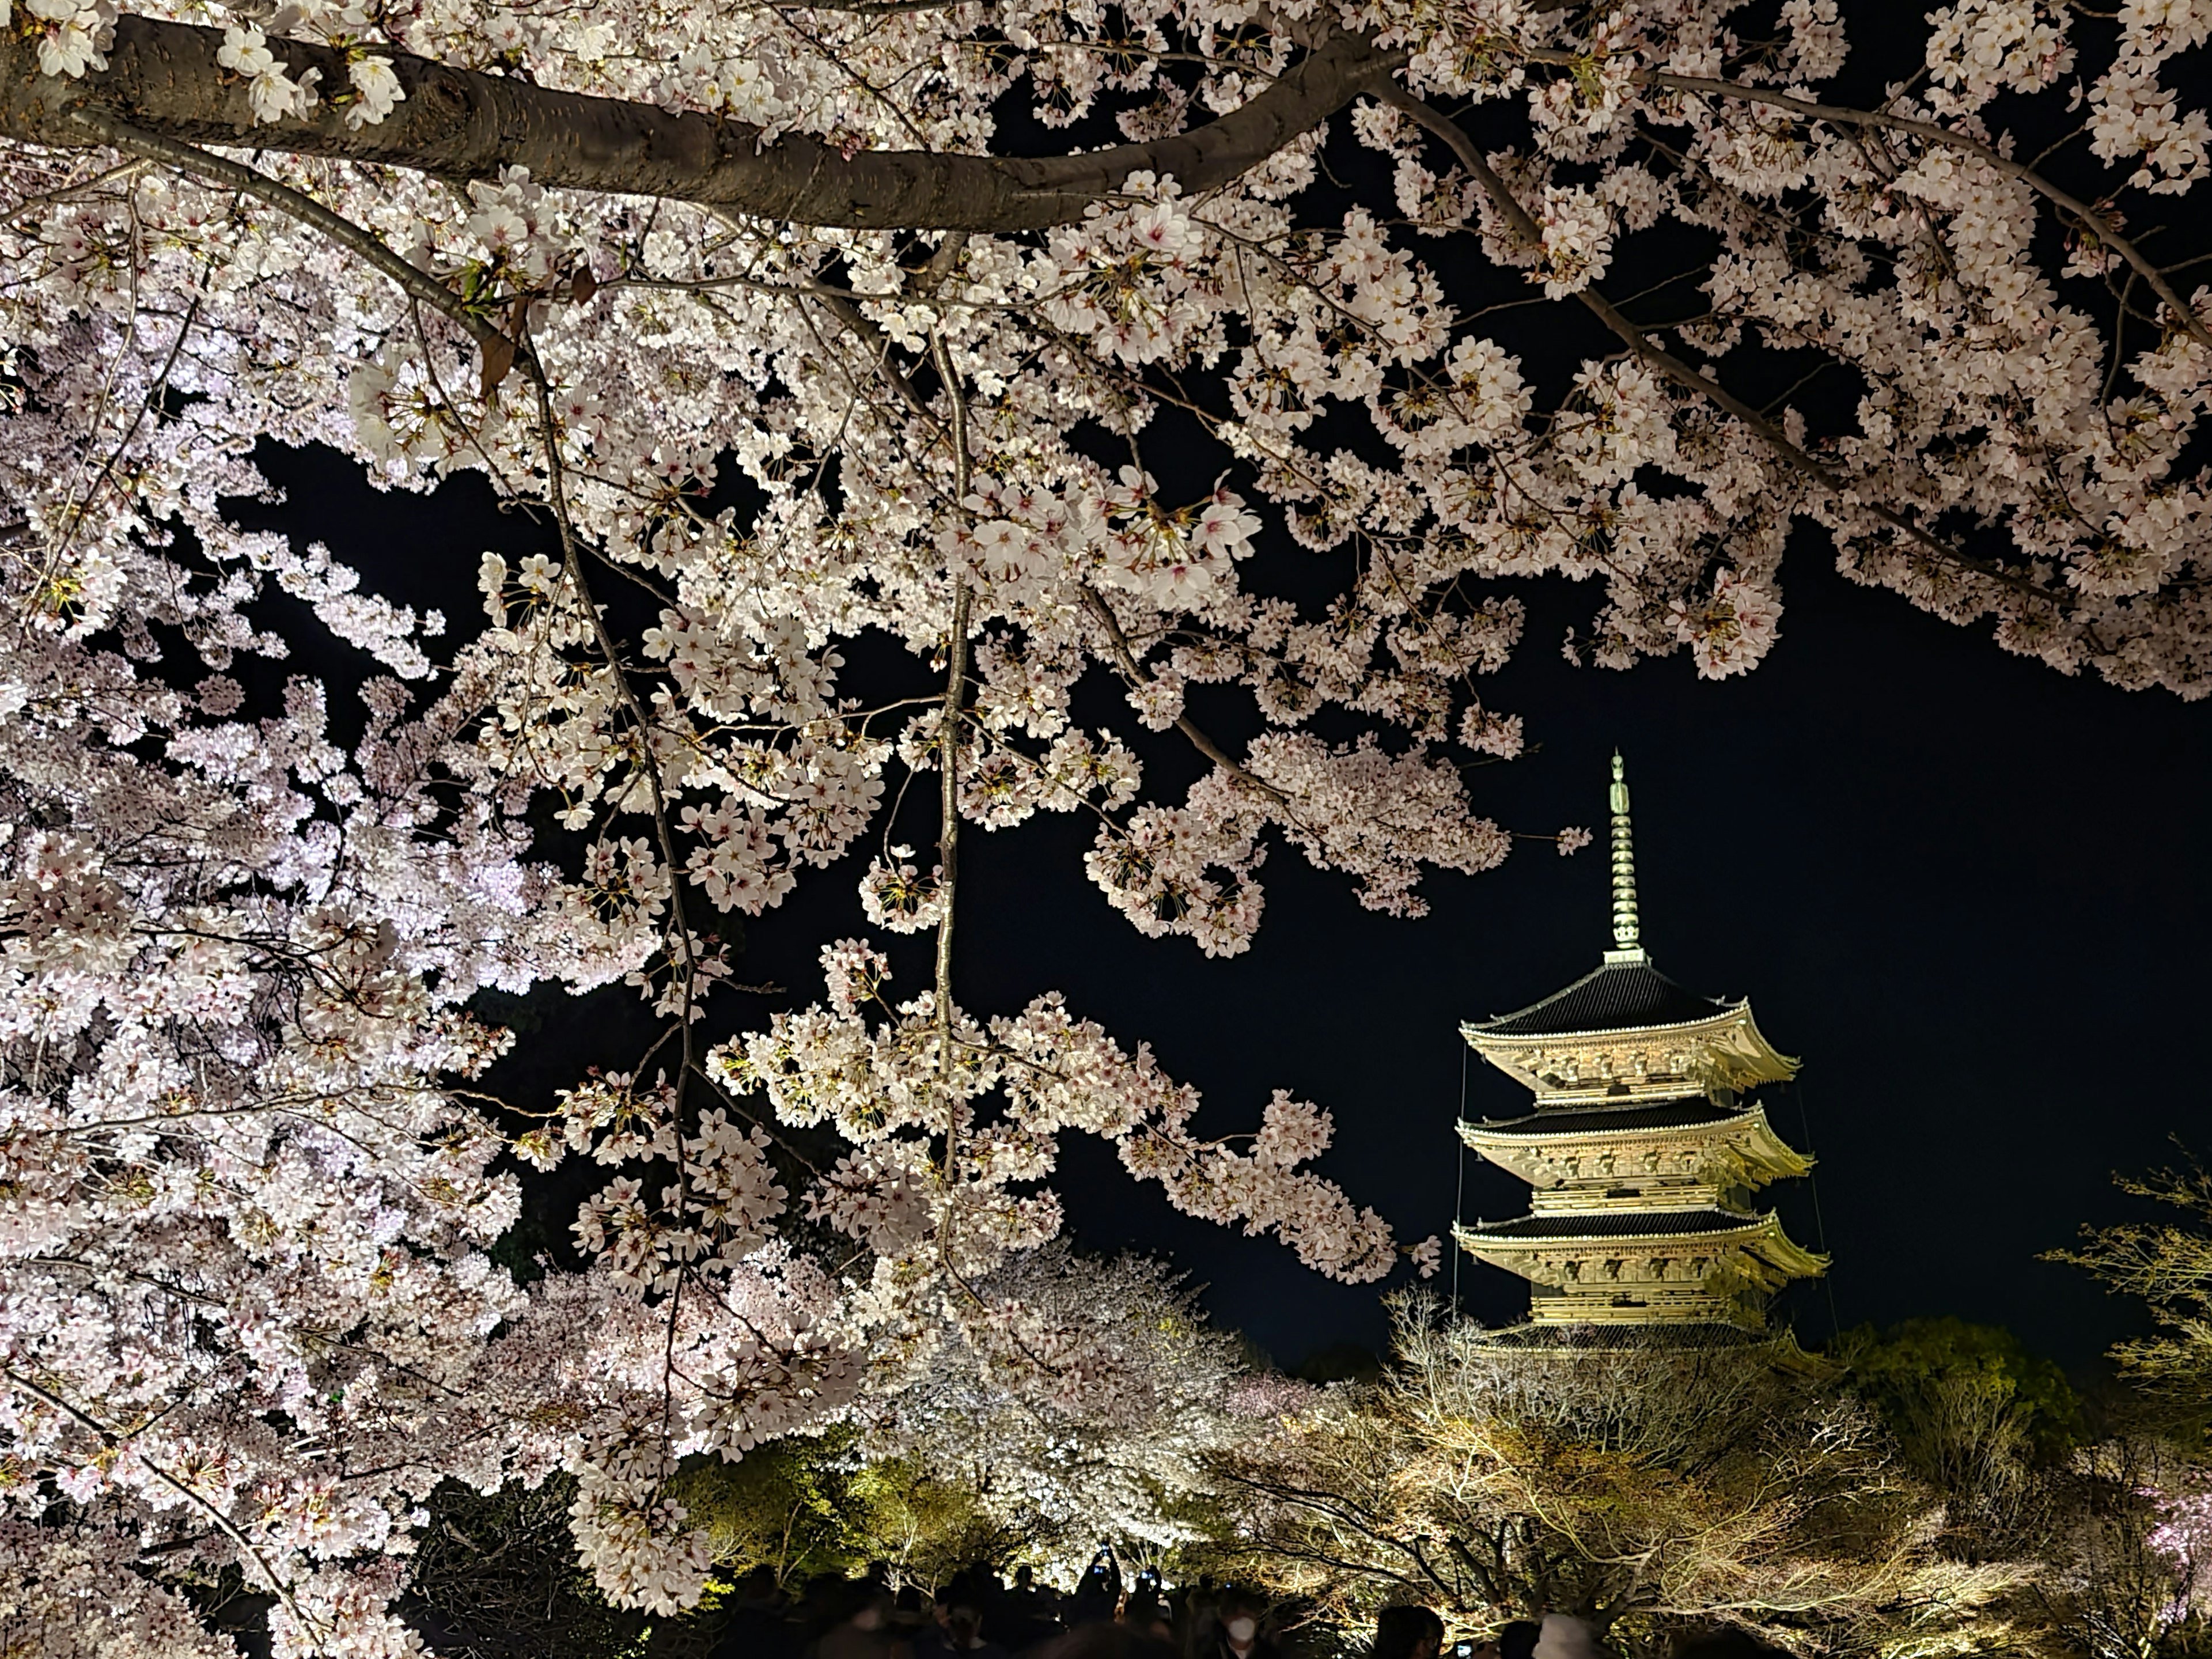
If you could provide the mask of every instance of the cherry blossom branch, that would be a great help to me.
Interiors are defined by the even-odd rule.
[[[108,483],[149,411],[165,394],[201,306],[201,297],[197,295],[177,325],[177,334],[166,359],[127,428],[111,448],[97,474],[71,512],[64,530],[58,551],[65,550]]]
[[[1909,133],[1928,143],[1975,157],[1990,168],[2024,184],[2079,221],[2125,261],[2167,307],[2181,326],[2202,344],[2212,349],[2212,330],[2167,283],[2161,270],[2096,208],[2060,188],[2027,164],[2012,160],[1990,145],[1932,122],[1885,112],[1824,104],[1784,93],[1718,79],[1640,70],[1630,76],[1634,82],[1711,98],[1729,98],[1784,109],[1812,121]],[[1532,60],[1559,65],[1581,62],[1573,53],[1543,48],[1525,54]]]
[[[548,469],[548,491],[562,550],[564,568],[575,591],[576,601],[605,661],[616,693],[638,733],[641,763],[653,798],[655,830],[666,874],[672,932],[680,945],[684,988],[683,1008],[680,1012],[685,1072],[693,1067],[692,1013],[696,963],[682,890],[683,868],[677,859],[665,796],[653,742],[653,728],[622,665],[619,647],[592,597],[567,505],[565,482],[548,384],[532,362],[528,365],[538,402]]]
[[[453,291],[398,255],[378,236],[302,192],[247,166],[93,110],[72,109],[69,119],[98,136],[107,146],[227,184],[323,234],[392,280],[411,297],[433,307],[469,333],[483,352],[487,364],[514,360],[518,343],[467,307]],[[0,44],[0,65],[4,65],[6,47]]]
[[[296,1619],[301,1615],[289,1587],[276,1573],[252,1540],[216,1506],[196,1489],[140,1452],[132,1451],[137,1462],[209,1516],[210,1520],[259,1571],[270,1588]],[[98,1437],[105,1448],[119,1450],[132,1437],[131,1433],[115,1430],[19,1373],[12,1366],[0,1365],[0,1371],[13,1385],[36,1397]]]
[[[142,158],[120,162],[83,179],[74,179],[50,189],[15,198],[0,211],[0,219],[14,220],[39,207],[58,204],[97,191],[106,185],[126,183],[149,165]]]
[[[654,728],[629,682],[617,646],[592,596],[567,504],[565,480],[547,379],[533,355],[524,362],[535,392],[547,467],[547,489],[561,543],[564,568],[606,665],[614,689],[633,723],[652,799],[652,817],[665,872],[670,920],[668,933],[680,950],[681,1002],[676,1012],[681,1029],[682,1059],[671,1111],[675,1120],[672,1152],[679,1206],[689,1202],[690,1172],[682,1123],[683,1101],[691,1077],[698,1070],[695,1025],[697,1005],[697,957],[682,890],[685,872],[677,860],[665,791],[653,743]],[[663,1431],[666,1434],[676,1411],[673,1352],[688,1267],[678,1273],[665,1307],[661,1376]]]
[[[1999,567],[1965,553],[1897,511],[1860,495],[1862,484],[1808,453],[1759,411],[1659,345],[1593,286],[1585,285],[1573,295],[1645,362],[1669,380],[1733,416],[1779,459],[1828,489],[1844,504],[1856,506],[1945,563],[1966,568],[2061,611],[2068,609],[2067,599]],[[1444,141],[1516,234],[1533,247],[1543,245],[1540,228],[1459,125],[1391,81],[1376,86],[1372,94],[1398,108],[1421,126]]]
[[[843,74],[846,79],[866,94],[895,119],[920,149],[927,149],[928,139],[907,110],[854,66],[848,57],[792,20],[792,8],[776,8],[774,12],[775,21],[816,51],[823,61]]]
[[[1085,361],[1081,346],[1048,321],[1036,318],[1031,325],[1059,343],[1093,381],[1118,386],[1126,394],[1178,407],[1218,438],[1228,418],[1196,400],[1172,380],[1166,389],[1137,374],[1097,361]],[[1249,252],[1279,269],[1332,316],[1340,328],[1372,338],[1378,337],[1374,325],[1312,285],[1306,273],[1267,246],[1212,220],[1201,220],[1208,230],[1237,246],[1240,257]],[[1237,439],[1327,500],[1339,496],[1339,487],[1324,470],[1304,464],[1296,448],[1270,444],[1248,425],[1241,428]],[[1553,520],[1565,516],[1555,504],[1543,500],[1533,479],[1506,466],[1493,453],[1492,460],[1534,509]],[[1418,544],[1419,537],[1395,537],[1360,526],[1352,533],[1370,549],[1399,540]],[[1455,401],[1461,394],[1447,381],[1433,381],[1416,369],[1416,381]],[[1142,679],[1125,641],[1121,641],[1124,670],[1135,682]],[[1194,726],[1185,732],[1211,758],[1224,758]],[[1109,611],[1103,619],[1111,635],[1119,629]],[[1263,789],[1273,787],[1246,772],[1246,781]],[[1094,611],[1102,599],[1093,592],[1085,599]],[[1540,294],[1525,303],[1549,303]],[[1231,772],[1243,771],[1231,762]]]
[[[356,1101],[355,1091],[341,1090],[324,1092],[275,1094],[258,1097],[246,1103],[230,1106],[198,1106],[121,1118],[104,1118],[61,1125],[50,1133],[65,1138],[157,1125],[178,1125],[204,1119],[220,1120],[270,1112],[293,1116],[319,1129],[331,1127],[328,1115],[312,1115],[308,1109]],[[517,1109],[496,1095],[439,1085],[412,1085],[387,1082],[378,1086],[386,1095],[466,1098],[503,1109]],[[354,1109],[371,1121],[380,1121],[366,1107],[356,1103]]]
[[[414,170],[454,180],[496,180],[503,167],[526,167],[537,184],[713,204],[807,225],[1015,232],[1073,222],[1137,171],[1173,175],[1188,194],[1213,189],[1235,179],[1334,113],[1410,56],[1340,31],[1237,110],[1186,133],[1081,154],[1034,160],[915,151],[846,151],[827,140],[794,132],[768,143],[761,128],[733,119],[572,93],[392,51],[386,56],[404,100],[380,122],[351,127],[330,100],[273,122],[257,121],[246,81],[222,69],[222,30],[129,15],[118,19],[106,66],[74,82],[40,73],[35,40],[19,30],[0,30],[0,137],[68,149],[85,148],[89,128],[80,113],[185,143],[246,146]],[[292,76],[319,70],[325,85],[345,85],[349,64],[342,49],[287,38],[269,44]]]
[[[1042,758],[1030,755],[1011,743],[1003,732],[995,732],[971,714],[965,718],[978,743],[988,744],[994,753],[1002,755],[1027,769],[1032,775],[1053,788],[1074,797],[1079,805],[1097,818],[1103,830],[1120,839],[1126,838],[1126,833],[1108,811],[1089,797],[1085,781],[1066,778],[1053,771]]]
[[[1288,793],[1262,779],[1226,752],[1187,715],[1178,714],[1173,724],[1200,752],[1244,785],[1286,805],[1292,799]],[[1105,598],[1087,583],[1078,589],[1085,604],[1101,625],[1124,676],[1133,686],[1143,684],[1147,678],[1136,660],[1125,634]]]
[[[754,1123],[793,1160],[819,1179],[823,1175],[820,1164],[786,1135],[772,1112],[763,1113],[744,1103],[743,1098],[728,1089],[704,1065],[693,1066],[693,1073],[713,1097],[724,1102],[732,1111]]]

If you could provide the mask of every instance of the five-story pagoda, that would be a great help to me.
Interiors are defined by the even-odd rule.
[[[1772,1215],[1753,1207],[1753,1194],[1771,1181],[1804,1175],[1811,1163],[1778,1138],[1751,1091],[1790,1079],[1797,1063],[1777,1052],[1759,1030],[1747,1001],[1721,1002],[1687,991],[1654,969],[1640,945],[1627,787],[1617,753],[1611,787],[1613,947],[1595,971],[1522,1011],[1461,1028],[1477,1054],[1535,1092],[1534,1112],[1507,1121],[1460,1123],[1465,1144],[1533,1186],[1531,1214],[1455,1229],[1458,1244],[1474,1256],[1532,1281],[1531,1322],[1540,1327],[1728,1327],[1759,1332],[1771,1296],[1791,1279],[1823,1273],[1827,1258],[1794,1244]]]

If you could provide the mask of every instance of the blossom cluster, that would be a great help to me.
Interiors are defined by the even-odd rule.
[[[2201,426],[2212,386],[2205,290],[2154,265],[2112,202],[2187,193],[2206,170],[2207,124],[2178,68],[2212,35],[2204,5],[2130,0],[2102,45],[2035,0],[1960,0],[1930,21],[1923,67],[1875,112],[1821,104],[1847,46],[1833,0],[1786,0],[1768,27],[1729,0],[1612,8],[1334,3],[1279,16],[1218,0],[812,10],[640,0],[591,7],[145,3],[144,15],[212,27],[221,86],[256,122],[253,166],[352,227],[352,241],[188,167],[0,141],[0,1150],[1,1567],[59,1620],[103,1595],[120,1644],[196,1652],[172,1578],[234,1570],[268,1597],[278,1654],[408,1652],[392,1605],[428,1491],[574,1474],[579,1551],[610,1594],[660,1609],[696,1601],[712,1564],[672,1472],[869,1412],[935,1364],[1021,1401],[1091,1409],[1134,1362],[1038,1268],[1063,1221],[1051,1180],[1071,1136],[1094,1136],[1182,1211],[1272,1237],[1344,1280],[1437,1261],[1316,1171],[1339,1120],[1285,1092],[1231,1134],[1159,1062],[1043,994],[994,1015],[933,985],[896,1002],[874,944],[837,942],[813,1003],[741,1015],[720,912],[756,918],[849,857],[872,927],[943,928],[959,904],[952,837],[1076,813],[1101,901],[1141,932],[1233,955],[1256,936],[1269,854],[1291,848],[1388,915],[1420,915],[1431,873],[1492,869],[1510,846],[1468,783],[1534,735],[1484,689],[1523,641],[1528,578],[1585,583],[1594,606],[1565,649],[1605,668],[1680,651],[1709,678],[1750,672],[1781,639],[1783,554],[1806,525],[1827,533],[1846,573],[2065,671],[2196,697],[2212,689]],[[1010,95],[1052,128],[1110,112],[1140,153],[1048,229],[827,228],[689,202],[560,189],[513,161],[465,185],[286,149],[406,118],[405,53],[535,87],[707,115],[747,144],[988,154]],[[404,602],[325,547],[238,526],[229,505],[268,495],[256,443],[329,447],[383,491],[426,491],[462,474],[520,510],[452,612]],[[1404,54],[1399,91],[1488,123],[1455,146],[1395,100],[1361,99],[1203,191],[1174,176],[1192,130],[1279,87],[1301,54],[1347,29]],[[534,1120],[481,1094],[511,1036],[471,1010],[538,984],[635,989],[659,1023],[652,1053],[608,1060]],[[106,73],[118,15],[105,0],[0,0],[4,47],[68,88]],[[538,1171],[568,1158],[599,1168],[556,1261],[500,1255]],[[2000,125],[2012,99],[2055,105],[2078,80],[2088,180],[2061,191]],[[1802,353],[1856,389],[1839,423],[1732,393],[1740,360]],[[1705,244],[1683,321],[1641,330],[1618,291],[1632,249]],[[1554,374],[1522,317],[1609,331]],[[1504,321],[1465,298],[1472,269],[1506,295]],[[357,660],[359,690],[297,669]]]

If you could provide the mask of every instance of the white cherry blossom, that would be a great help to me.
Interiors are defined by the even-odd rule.
[[[2212,304],[2174,230],[2154,240],[2112,204],[2190,194],[2207,169],[2203,4],[2130,0],[2109,28],[2033,0],[1957,0],[1878,108],[1832,101],[1851,33],[1835,0],[1615,7],[1158,4],[799,10],[641,0],[575,9],[143,1],[131,27],[197,27],[226,148],[179,150],[205,127],[0,138],[0,1243],[1,1575],[41,1608],[104,1607],[123,1654],[207,1651],[173,1581],[229,1571],[269,1598],[278,1655],[408,1650],[392,1609],[428,1492],[574,1475],[579,1553],[611,1595],[664,1611],[696,1601],[713,1564],[671,1472],[845,1421],[886,1432],[934,1376],[1085,1412],[1135,1360],[1072,1315],[1054,1177],[1073,1137],[1093,1137],[1176,1208],[1278,1240],[1316,1271],[1356,1283],[1437,1262],[1322,1172],[1346,1100],[1200,1102],[1144,1046],[1039,989],[997,1009],[964,1006],[950,967],[962,869],[1043,812],[1076,814],[1099,902],[1165,949],[1244,952],[1266,915],[1267,859],[1294,851],[1386,915],[1419,917],[1429,872],[1492,870],[1512,838],[1481,814],[1480,764],[1526,753],[1543,725],[1484,684],[1523,642],[1522,581],[1580,582],[1589,603],[1565,649],[1595,668],[1682,651],[1709,678],[1747,672],[1778,648],[1789,556],[1826,538],[1844,573],[2064,672],[2194,698],[2212,690],[2203,422],[2212,387]],[[380,490],[489,489],[515,531],[450,583],[397,545],[372,569],[233,516],[269,490],[258,443],[326,446]],[[514,137],[459,184],[416,170],[415,125],[437,116],[416,58],[502,101],[583,94],[672,137],[655,175],[598,191]],[[848,161],[904,178],[993,150],[1012,106],[1052,131],[1108,113],[1139,152],[1083,151],[1078,186],[992,215],[800,209]],[[512,1036],[480,1011],[540,984],[638,998],[656,1033],[527,1114],[483,1092]],[[895,990],[879,938],[832,942],[820,988],[756,1001],[725,930],[858,867],[861,915],[882,933],[938,932],[945,975]],[[118,16],[103,0],[0,0],[10,122],[110,108]],[[1222,121],[1322,76],[1351,45],[1388,58],[1225,172]],[[592,1171],[554,1255],[518,1271],[507,1247],[544,1170]],[[731,185],[805,146],[817,162],[769,209]],[[1744,391],[1786,353],[1849,393]],[[1662,300],[1640,298],[1648,249],[1695,245]],[[2041,158],[2016,109],[2087,140]],[[716,191],[668,184],[711,150]],[[398,568],[454,597],[380,591]]]

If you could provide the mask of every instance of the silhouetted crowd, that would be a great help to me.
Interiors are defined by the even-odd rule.
[[[881,1565],[860,1580],[817,1578],[787,1596],[768,1570],[755,1571],[735,1588],[733,1617],[714,1649],[714,1659],[1300,1659],[1306,1647],[1296,1624],[1260,1594],[1207,1580],[1170,1591],[1149,1571],[1126,1583],[1119,1564],[1103,1550],[1071,1593],[1038,1583],[1027,1566],[1017,1569],[1009,1583],[981,1571],[962,1574],[929,1596],[912,1583],[895,1589]],[[1443,1620],[1429,1607],[1408,1605],[1384,1608],[1378,1619],[1370,1659],[1608,1659],[1598,1632],[1585,1620],[1559,1613],[1508,1623],[1490,1641],[1459,1641],[1445,1652]],[[1677,1649],[1677,1659],[1788,1659],[1738,1630],[1719,1630],[1687,1640]]]

